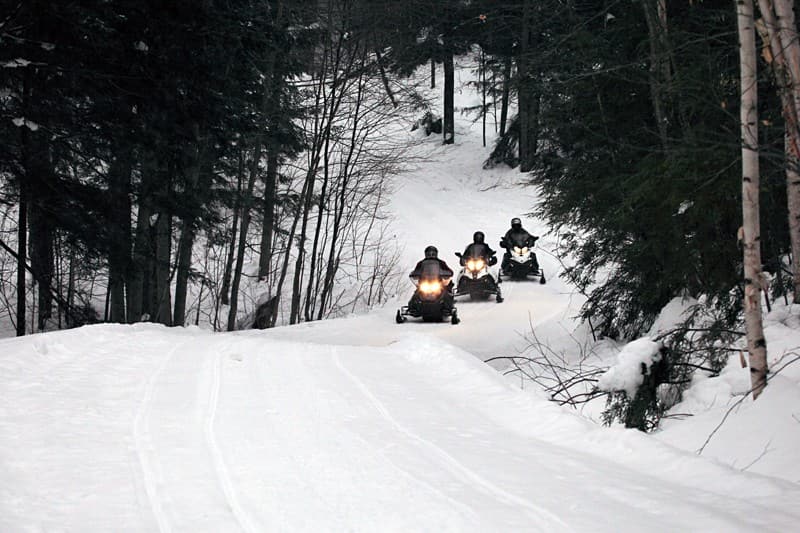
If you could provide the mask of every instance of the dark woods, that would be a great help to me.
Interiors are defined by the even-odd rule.
[[[388,111],[410,106],[411,96],[394,94],[396,60],[390,59],[377,22],[401,7],[348,1],[309,2],[260,0],[151,2],[127,1],[49,2],[4,0],[0,16],[0,177],[2,181],[3,307],[18,334],[97,321],[128,322],[148,320],[170,325],[202,323],[225,329],[316,319],[380,302],[392,291],[394,255],[383,210],[391,177],[403,164],[401,146],[374,135],[399,120]]]
[[[153,2],[125,1],[45,2],[4,0],[0,15],[0,232],[3,285],[0,303],[18,334],[103,320],[118,322],[155,321],[170,325],[201,323],[224,329],[313,320],[379,303],[394,291],[396,254],[383,208],[390,190],[388,178],[403,167],[405,149],[383,133],[425,116],[446,143],[454,142],[454,71],[456,59],[467,55],[479,67],[472,88],[481,95],[481,106],[463,110],[483,119],[495,116],[497,141],[486,164],[518,166],[542,192],[538,212],[550,223],[568,262],[565,275],[589,298],[581,313],[599,337],[630,338],[646,333],[663,306],[676,296],[691,296],[703,305],[669,343],[679,364],[697,356],[686,344],[686,332],[702,329],[721,337],[738,328],[742,298],[742,254],[736,238],[741,222],[738,43],[735,7],[728,1],[478,1],[254,0]],[[759,77],[761,172],[761,251],[772,297],[785,297],[792,288],[786,192],[784,130],[779,78],[765,55]],[[434,116],[406,77],[431,65],[430,85],[442,84],[442,117]],[[703,352],[712,368],[723,358]]]

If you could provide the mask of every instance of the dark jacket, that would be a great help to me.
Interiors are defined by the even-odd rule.
[[[523,247],[528,246],[528,247],[532,246],[538,238],[533,236],[524,229],[522,228],[517,229],[511,228],[506,233],[501,242],[501,246],[508,249],[510,247],[516,246]]]
[[[488,259],[495,255],[496,252],[490,248],[488,244],[484,243],[470,243],[466,248],[463,254],[463,257],[483,257]]]
[[[454,273],[450,268],[443,260],[435,258],[427,258],[418,262],[414,269],[408,277],[415,278],[425,277],[434,278],[453,277]]]

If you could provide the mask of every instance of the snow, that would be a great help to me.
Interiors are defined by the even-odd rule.
[[[573,410],[553,404],[531,385],[524,388],[481,360],[524,351],[530,329],[554,350],[566,350],[589,335],[572,320],[581,301],[556,275],[560,265],[547,251],[555,241],[540,221],[524,218],[526,229],[541,236],[537,251],[549,283],[503,283],[505,303],[458,301],[462,324],[393,323],[394,311],[412,294],[409,282],[388,306],[360,315],[269,330],[216,334],[196,328],[168,328],[152,324],[92,326],[0,341],[0,531],[210,531],[631,531],[793,531],[799,522],[800,363],[788,366],[773,378],[759,401],[740,401],[700,455],[696,452],[749,386],[737,355],[719,377],[697,376],[683,403],[672,411],[694,415],[685,419],[669,418],[655,435],[599,425]],[[401,260],[410,270],[428,244],[435,244],[449,261],[481,229],[494,246],[513,216],[524,216],[536,201],[535,190],[515,188],[520,174],[509,169],[480,170],[489,149],[481,147],[479,127],[457,113],[456,145],[444,146],[434,137],[425,141],[429,160],[400,178],[392,200],[397,242],[406,245]],[[798,309],[776,305],[766,324],[771,364],[800,345]],[[651,361],[656,343],[645,338],[625,346],[619,360]],[[663,317],[664,325],[678,318],[686,303],[677,302]],[[457,105],[475,104],[465,89]]]
[[[693,206],[693,202],[686,200],[688,201],[683,201],[680,205],[678,209],[677,214],[681,215],[685,213],[687,210]]]
[[[605,391],[625,391],[629,399],[633,398],[637,390],[644,380],[645,373],[649,373],[651,366],[661,359],[659,351],[660,345],[648,337],[643,337],[625,345],[618,355],[616,364],[609,368],[600,378],[598,382],[598,389]]]
[[[751,386],[749,369],[746,365],[747,351],[732,354],[726,367],[718,377],[709,377],[700,372],[695,373],[692,386],[684,396],[684,400],[669,411],[677,416],[662,421],[662,429],[654,436],[660,440],[686,450],[693,451],[742,471],[760,473],[800,484],[800,466],[797,460],[797,451],[800,444],[800,336],[799,329],[800,306],[787,306],[780,302],[773,302],[773,311],[766,316],[765,326],[770,374],[768,385],[755,403],[748,394]]]
[[[36,131],[40,128],[38,124],[22,117],[12,118],[12,122],[16,127],[20,127],[24,126],[28,127],[32,131]]]
[[[25,67],[31,64],[30,61],[23,58],[17,58],[10,61],[7,61],[1,65],[5,68],[14,68]]]

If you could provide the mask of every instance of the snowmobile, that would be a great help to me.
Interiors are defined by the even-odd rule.
[[[452,296],[448,294],[450,289],[451,276],[439,276],[437,271],[436,275],[424,273],[419,278],[411,277],[412,281],[416,287],[415,292],[407,306],[401,307],[396,314],[396,323],[401,324],[407,321],[408,317],[421,318],[425,322],[443,322],[448,316],[452,325],[458,324],[460,320],[457,314],[457,310],[452,303]]]
[[[538,277],[540,284],[546,284],[546,279],[543,271],[540,267],[536,255],[533,250],[536,238],[532,237],[522,242],[506,242],[505,239],[500,241],[500,246],[508,250],[501,266],[501,273],[506,276],[514,280],[521,280],[528,279],[529,276]]]
[[[455,296],[469,295],[471,300],[487,300],[491,295],[495,295],[496,302],[501,303],[503,299],[500,288],[497,282],[489,269],[490,261],[485,257],[480,256],[476,257],[464,257],[460,252],[455,253],[463,266],[458,276]]]

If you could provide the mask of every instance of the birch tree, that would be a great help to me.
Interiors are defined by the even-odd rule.
[[[745,286],[744,305],[747,344],[750,362],[751,380],[754,400],[759,396],[766,384],[767,366],[767,349],[763,331],[761,307],[761,270],[759,204],[759,170],[756,55],[753,0],[737,0],[737,21],[740,49],[740,77],[741,105],[740,110],[742,173],[742,209],[743,213],[742,240],[744,252],[744,282]]]
[[[758,0],[762,18],[758,27],[764,42],[764,59],[772,68],[780,96],[785,127],[786,184],[788,217],[791,248],[794,302],[800,301],[800,130],[798,126],[800,122],[800,47],[793,8],[795,3],[791,0]]]

